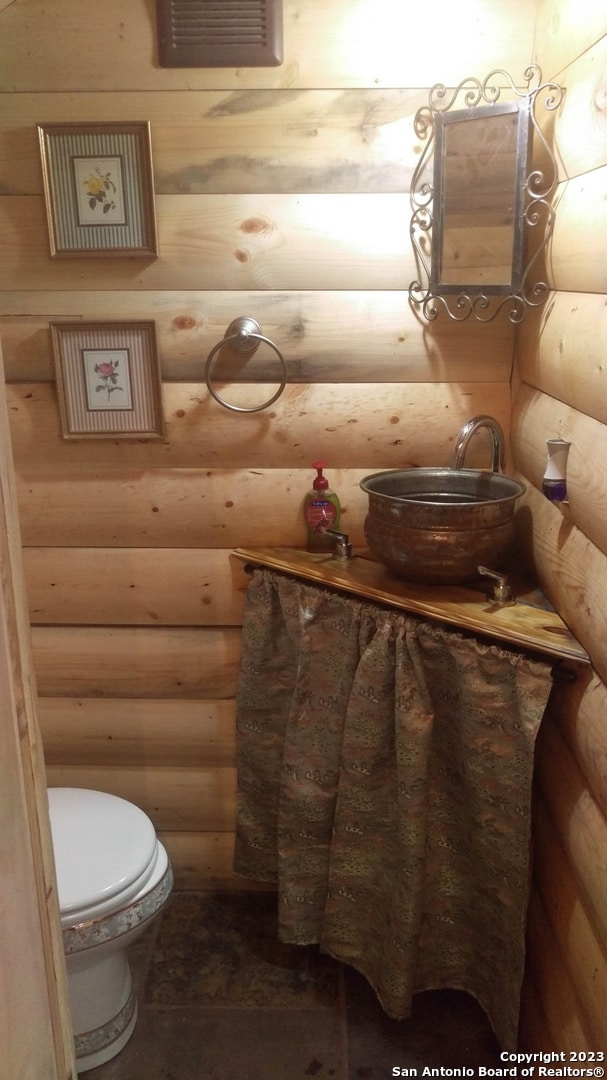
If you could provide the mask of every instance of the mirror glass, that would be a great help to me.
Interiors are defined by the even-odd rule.
[[[517,185],[518,107],[514,104],[508,111],[472,117],[466,111],[443,117],[441,135],[437,140],[435,163],[435,185],[442,216],[441,227],[434,230],[433,268],[436,265],[437,285],[462,287],[492,285],[509,287],[516,273],[513,265],[516,227],[520,230],[523,222],[515,222]]]
[[[409,295],[412,304],[421,306],[423,317],[434,320],[442,309],[459,321],[470,316],[488,322],[505,306],[511,322],[523,319],[527,306],[545,302],[549,289],[544,282],[531,281],[533,264],[548,240],[554,216],[548,200],[557,184],[556,163],[533,114],[537,92],[547,90],[545,108],[552,109],[559,103],[563,92],[554,83],[540,85],[540,70],[533,66],[525,72],[529,89],[522,93],[504,71],[492,72],[483,83],[470,78],[449,93],[441,83],[431,89],[429,105],[421,108],[415,116],[416,134],[425,144],[411,186],[412,215],[410,233],[421,279],[410,284]],[[529,173],[533,134],[539,135],[549,167],[549,180],[538,170]],[[543,226],[540,246],[525,266],[525,238],[530,226]],[[530,89],[532,78],[539,84]]]

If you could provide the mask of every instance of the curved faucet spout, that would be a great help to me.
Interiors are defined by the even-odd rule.
[[[491,433],[493,447],[492,472],[499,472],[503,470],[505,459],[505,443],[503,431],[498,421],[487,415],[478,415],[467,422],[461,430],[457,438],[452,457],[451,469],[464,469],[464,459],[471,439],[478,430],[485,428]]]

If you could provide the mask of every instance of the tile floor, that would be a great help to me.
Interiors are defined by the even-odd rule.
[[[84,1074],[90,1080],[353,1080],[381,1080],[399,1074],[392,1070],[417,1068],[420,1079],[427,1067],[499,1066],[499,1049],[483,1012],[469,995],[453,991],[438,991],[416,995],[412,1017],[403,1023],[391,1020],[383,1012],[367,983],[358,973],[319,953],[315,947],[301,948],[281,945],[275,933],[275,898],[272,894],[254,893],[175,893],[153,930],[136,945],[131,958],[138,993],[139,1017],[135,1032],[124,1050],[112,1061]]]

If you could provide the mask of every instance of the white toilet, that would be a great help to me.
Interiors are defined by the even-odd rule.
[[[125,1046],[136,1024],[137,1008],[126,951],[158,915],[170,896],[173,880],[167,853],[157,837],[153,824],[141,809],[118,797],[94,790],[56,787],[48,789],[50,818],[54,852],[78,1074],[109,1061]]]

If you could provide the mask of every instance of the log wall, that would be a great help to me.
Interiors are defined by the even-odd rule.
[[[526,1049],[553,1049],[566,1052],[603,1051],[607,1042],[607,747],[607,664],[605,612],[607,608],[607,490],[603,467],[607,445],[607,402],[604,367],[607,317],[604,247],[607,176],[607,19],[603,5],[591,5],[580,19],[579,6],[569,0],[540,0],[536,36],[536,56],[546,78],[552,78],[566,88],[566,97],[553,126],[559,166],[555,229],[547,260],[551,292],[548,304],[520,327],[517,338],[512,433],[514,463],[528,489],[518,517],[527,552],[540,584],[591,657],[594,668],[573,685],[556,688],[538,741],[537,760],[533,893],[530,909],[528,967],[521,1044]],[[547,438],[561,437],[571,442],[568,472],[569,505],[559,510],[541,495]]]
[[[0,79],[0,315],[41,720],[50,782],[101,786],[146,808],[168,846],[180,888],[240,887],[230,873],[235,807],[234,698],[245,575],[229,556],[233,545],[304,543],[301,508],[313,458],[324,457],[343,504],[343,527],[360,544],[365,507],[357,481],[367,472],[390,467],[447,463],[459,427],[478,411],[496,415],[513,441],[510,458],[529,486],[519,520],[521,536],[543,586],[593,659],[594,673],[559,694],[538,751],[537,849],[522,1040],[527,1046],[584,1049],[607,1041],[591,989],[603,985],[606,950],[602,883],[587,854],[596,840],[605,849],[605,743],[599,720],[605,713],[605,496],[600,452],[606,419],[601,366],[607,335],[603,241],[606,171],[604,126],[605,16],[596,3],[581,18],[573,0],[540,0],[536,27],[536,0],[486,0],[475,6],[465,35],[459,5],[434,0],[431,49],[420,48],[419,16],[400,0],[335,0],[322,5],[285,0],[285,65],[276,69],[161,70],[156,62],[153,0],[107,0],[102,7],[36,0],[0,1],[3,60]],[[557,223],[550,255],[551,301],[515,332],[503,319],[487,325],[421,322],[407,304],[406,289],[415,274],[408,238],[409,185],[419,150],[411,121],[431,85],[501,68],[522,73],[532,56],[535,26],[537,58],[545,72],[567,85],[567,98],[555,124],[561,162]],[[35,124],[67,120],[144,120],[150,120],[160,249],[158,259],[50,259]],[[49,322],[154,319],[159,344],[167,441],[66,441],[60,431]],[[227,413],[211,398],[202,378],[206,356],[237,315],[252,315],[285,355],[290,379],[284,395],[265,413]],[[572,437],[570,511],[564,517],[539,494],[547,436]],[[277,372],[273,353],[261,351],[224,393],[241,404],[255,404],[273,393]]]
[[[484,326],[422,323],[408,305],[406,289],[416,274],[409,241],[409,185],[420,150],[412,120],[434,82],[502,66],[521,73],[530,58],[534,11],[532,0],[514,0],[507,15],[500,0],[485,0],[457,58],[451,44],[460,20],[449,0],[437,0],[441,13],[432,53],[417,47],[414,16],[397,0],[336,0],[321,6],[285,0],[285,63],[277,69],[160,69],[156,61],[154,4],[149,0],[107,0],[102,12],[57,0],[51,15],[41,0],[0,4],[3,57],[0,85],[0,312],[41,717],[49,781],[105,787],[144,806],[169,846],[179,887],[239,886],[230,871],[235,809],[234,699],[246,574],[229,553],[235,545],[304,544],[301,504],[311,480],[311,461],[322,456],[342,501],[344,530],[360,545],[366,500],[357,483],[368,472],[395,466],[447,463],[459,428],[477,412],[490,412],[509,430],[514,330],[503,320]],[[159,258],[50,258],[36,124],[97,120],[149,120],[151,127]],[[155,320],[159,347],[167,441],[66,440],[61,437],[49,322]],[[288,367],[288,388],[270,409],[246,415],[221,409],[203,383],[206,356],[238,315],[254,316],[283,353]],[[227,399],[249,407],[268,399],[276,389],[277,358],[263,346],[221,391]]]

